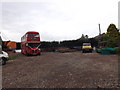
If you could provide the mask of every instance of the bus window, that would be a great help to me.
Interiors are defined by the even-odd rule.
[[[26,36],[31,37],[39,37],[39,34],[29,34]]]

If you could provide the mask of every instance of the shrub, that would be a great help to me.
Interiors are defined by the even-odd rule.
[[[120,47],[115,47],[117,54],[119,54],[120,56]]]

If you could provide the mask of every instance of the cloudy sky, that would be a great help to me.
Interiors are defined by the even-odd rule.
[[[107,28],[109,24],[114,23],[118,28],[118,1],[120,0],[32,0],[2,0],[0,4],[0,10],[2,13],[0,17],[2,21],[0,19],[0,26],[1,24],[0,30],[2,37],[3,40],[7,40],[20,41],[22,36],[28,31],[37,31],[41,34],[40,35],[42,41],[56,41],[67,40],[76,39],[80,38],[82,34],[87,35],[90,37],[93,37],[99,34],[99,30],[98,25],[100,22],[101,26],[102,33],[106,32]]]

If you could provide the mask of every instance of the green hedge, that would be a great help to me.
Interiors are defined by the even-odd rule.
[[[120,56],[120,47],[115,47],[117,54],[119,54]]]

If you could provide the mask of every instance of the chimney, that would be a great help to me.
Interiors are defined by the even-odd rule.
[[[99,35],[101,35],[101,31],[100,24],[99,25]]]

